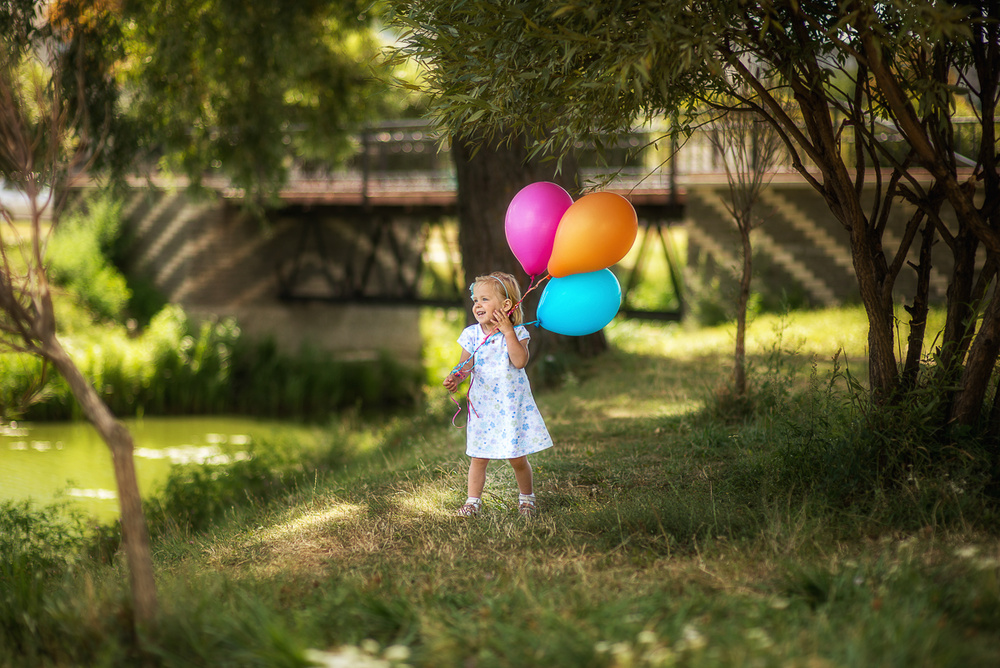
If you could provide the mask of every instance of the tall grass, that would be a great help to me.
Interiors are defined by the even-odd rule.
[[[71,592],[75,578],[86,578],[87,566],[84,557],[87,542],[85,526],[79,517],[70,517],[54,508],[37,509],[24,504],[0,503],[0,665],[44,665],[50,660],[63,658],[76,642],[84,641],[81,620],[82,610],[75,604]],[[112,644],[107,651],[115,651]]]

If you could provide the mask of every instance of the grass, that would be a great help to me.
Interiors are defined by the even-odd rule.
[[[841,376],[830,375],[835,346],[846,347],[841,359],[861,359],[864,342],[845,338],[862,315],[849,310],[755,320],[750,347],[759,402],[751,420],[727,421],[713,415],[714,390],[726,379],[730,331],[622,322],[608,329],[615,350],[571,369],[560,388],[536,395],[557,446],[532,458],[541,515],[527,523],[516,514],[516,486],[509,466],[495,462],[488,471],[484,513],[474,521],[452,514],[465,497],[464,432],[451,426],[452,403],[430,379],[422,413],[367,422],[352,414],[330,424],[334,464],[228,508],[202,531],[179,526],[157,534],[154,548],[163,613],[159,628],[147,632],[138,657],[121,629],[128,609],[120,556],[51,570],[43,588],[31,588],[32,625],[2,617],[0,632],[21,638],[19,654],[0,648],[0,665],[132,665],[141,658],[156,666],[410,665],[415,666],[993,666],[1000,660],[1000,543],[993,503],[964,480],[966,495],[916,479],[896,489],[869,490],[847,499],[822,481],[852,478],[842,446],[854,432]],[[429,379],[451,367],[459,322],[427,314]]]

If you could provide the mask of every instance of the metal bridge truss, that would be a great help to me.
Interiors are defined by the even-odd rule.
[[[457,236],[457,223],[448,209],[404,210],[389,208],[364,213],[352,207],[317,205],[306,207],[289,207],[281,215],[296,219],[294,239],[286,241],[285,260],[278,263],[279,298],[288,301],[310,301],[372,303],[465,308],[467,300]],[[653,218],[644,207],[637,207],[641,224],[639,237],[629,256],[613,268],[623,288],[622,313],[628,317],[667,320],[679,320],[684,311],[684,287],[669,230],[678,213],[660,207]]]

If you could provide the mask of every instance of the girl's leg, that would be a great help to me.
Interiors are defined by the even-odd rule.
[[[530,518],[534,516],[536,509],[535,500],[535,496],[533,492],[533,481],[532,470],[526,456],[515,458],[509,460],[514,471],[515,476],[519,489],[518,507],[520,515],[526,518]]]
[[[533,494],[533,481],[532,470],[526,455],[508,460],[513,468],[515,477],[520,493],[525,495],[529,495]]]
[[[481,498],[485,483],[485,477],[487,466],[490,460],[479,458],[472,458],[470,463],[468,476],[467,493],[470,498]]]
[[[469,468],[467,488],[468,492],[468,497],[465,503],[458,509],[457,514],[461,516],[473,516],[477,515],[481,507],[481,497],[485,482],[485,474],[489,459],[472,458],[470,462]]]

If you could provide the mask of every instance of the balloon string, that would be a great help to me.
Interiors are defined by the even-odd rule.
[[[517,309],[527,296],[531,292],[540,286],[543,282],[551,277],[547,272],[536,284],[535,281],[536,276],[531,276],[530,278],[529,285],[519,301],[509,310],[508,315],[509,316]]]
[[[456,420],[463,409],[460,403],[455,399],[453,395],[449,395],[449,397],[457,407],[457,409],[452,418],[452,425],[460,429],[464,426],[456,424]],[[480,417],[473,404],[469,396],[474,379],[470,380],[471,381],[465,397],[469,408],[470,414],[474,414],[478,418]]]
[[[470,397],[471,390],[475,379],[472,375],[475,365],[476,353],[496,334],[500,332],[499,327],[494,327],[494,329],[484,337],[483,341],[479,343],[468,359],[454,366],[450,375],[457,375],[459,383],[467,377],[472,376],[465,398],[471,414],[474,414],[478,418],[480,417],[473,404]],[[452,419],[452,424],[457,428],[463,428],[454,422],[462,411],[461,405],[452,395],[448,395],[458,408]],[[472,368],[466,370],[465,366],[472,362]]]

